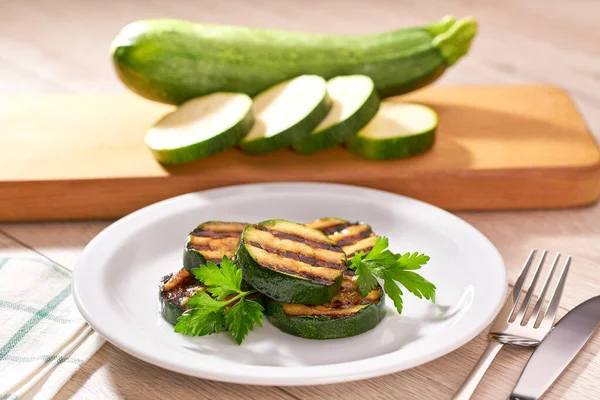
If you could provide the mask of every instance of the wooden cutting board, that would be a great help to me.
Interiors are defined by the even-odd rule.
[[[142,143],[147,126],[173,107],[150,102],[128,93],[102,95],[0,96],[0,221],[116,218],[149,204],[178,194],[240,183],[283,181],[318,181],[360,185],[408,195],[450,210],[519,209],[579,206],[595,202],[600,195],[600,153],[596,143],[568,95],[560,89],[548,86],[468,87],[431,87],[393,100],[409,100],[429,105],[439,113],[440,121],[435,148],[425,154],[408,159],[389,161],[367,161],[351,154],[339,147],[310,156],[301,156],[288,149],[265,155],[249,156],[235,149],[187,165],[164,167],[157,163]]]

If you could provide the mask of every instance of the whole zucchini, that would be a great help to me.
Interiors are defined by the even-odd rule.
[[[117,73],[126,86],[138,94],[149,99],[170,104],[180,104],[189,99],[216,92],[241,92],[253,96],[278,83],[303,74],[319,75],[326,79],[344,75],[360,74],[370,76],[380,96],[385,97],[405,93],[419,88],[433,81],[467,52],[478,28],[475,20],[469,17],[458,20],[452,17],[446,17],[431,25],[397,30],[379,34],[353,35],[326,35],[196,23],[182,20],[162,19],[136,21],[124,27],[112,43],[112,56]]]

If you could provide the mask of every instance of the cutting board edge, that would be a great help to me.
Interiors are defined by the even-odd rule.
[[[278,182],[328,182],[362,186],[401,194],[421,200],[451,211],[476,210],[506,210],[579,207],[591,204],[600,199],[600,162],[591,166],[532,170],[516,170],[508,174],[502,170],[479,171],[427,172],[423,171],[393,180],[371,180],[347,179],[339,180],[305,179],[245,181],[241,179],[234,180],[198,182],[195,175],[169,177],[125,178],[110,180],[95,179],[63,181],[13,182],[0,182],[0,222],[105,219],[119,218],[147,205],[178,195],[239,184]],[[430,187],[439,187],[445,190],[432,191]],[[66,191],[70,192],[69,197],[64,196]],[[463,193],[472,193],[468,197]],[[44,204],[45,208],[37,207]]]

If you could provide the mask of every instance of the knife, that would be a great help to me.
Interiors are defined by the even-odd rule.
[[[565,315],[542,341],[529,359],[510,397],[511,400],[535,400],[540,398],[567,367],[592,336],[600,324],[600,296],[590,299],[577,306]]]

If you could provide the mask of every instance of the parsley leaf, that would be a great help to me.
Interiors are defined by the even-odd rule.
[[[193,336],[202,336],[220,332],[225,326],[237,343],[241,343],[255,324],[262,326],[262,321],[264,308],[255,301],[246,299],[250,294],[255,294],[256,290],[243,291],[241,287],[242,279],[242,271],[229,259],[225,255],[220,265],[210,262],[199,268],[192,269],[193,275],[206,286],[206,291],[210,293],[213,297],[203,291],[199,291],[186,302],[186,306],[191,308],[178,318],[178,322],[174,328],[175,332]]]
[[[175,326],[174,331],[185,335],[194,336],[202,336],[220,332],[223,325],[223,312],[222,314],[223,304],[213,299],[206,293],[199,291],[185,304],[196,308],[186,311],[183,315],[178,318],[178,322]]]
[[[258,303],[251,300],[241,299],[241,300],[225,311],[225,323],[228,329],[235,340],[239,345],[243,341],[249,331],[253,329],[254,323],[262,327],[263,310],[265,309]]]
[[[406,270],[398,270],[394,269],[387,272],[392,279],[400,283],[409,291],[418,298],[424,298],[435,302],[435,295],[436,287],[430,282],[420,275],[412,271]]]
[[[424,298],[435,302],[435,296],[436,286],[414,271],[419,269],[430,260],[428,255],[416,253],[395,254],[387,249],[389,243],[386,237],[378,237],[372,250],[365,256],[362,252],[355,254],[350,263],[350,268],[355,269],[357,276],[357,284],[364,297],[378,284],[375,276],[383,280],[383,288],[387,295],[394,301],[397,310],[401,315],[403,308],[403,303],[402,299],[403,293],[397,283],[399,283],[418,298]]]
[[[222,300],[226,297],[232,294],[237,294],[241,293],[242,271],[235,266],[230,259],[224,256],[220,266],[211,262],[199,268],[195,268],[191,270],[195,277],[207,286],[207,291],[217,298],[217,300]]]
[[[415,270],[419,269],[429,261],[430,257],[424,254],[420,254],[417,252],[411,253],[413,254],[407,252],[396,260],[397,268],[408,270]]]
[[[383,288],[387,295],[392,299],[397,310],[400,315],[403,310],[403,298],[402,300],[403,293],[394,280],[387,276],[387,273],[383,273],[384,284]]]
[[[362,262],[363,252],[358,252],[360,253],[356,253],[352,260],[352,264],[356,265],[357,283],[362,296],[366,297],[373,288],[375,288],[378,282],[371,269],[369,264],[366,262]]]

